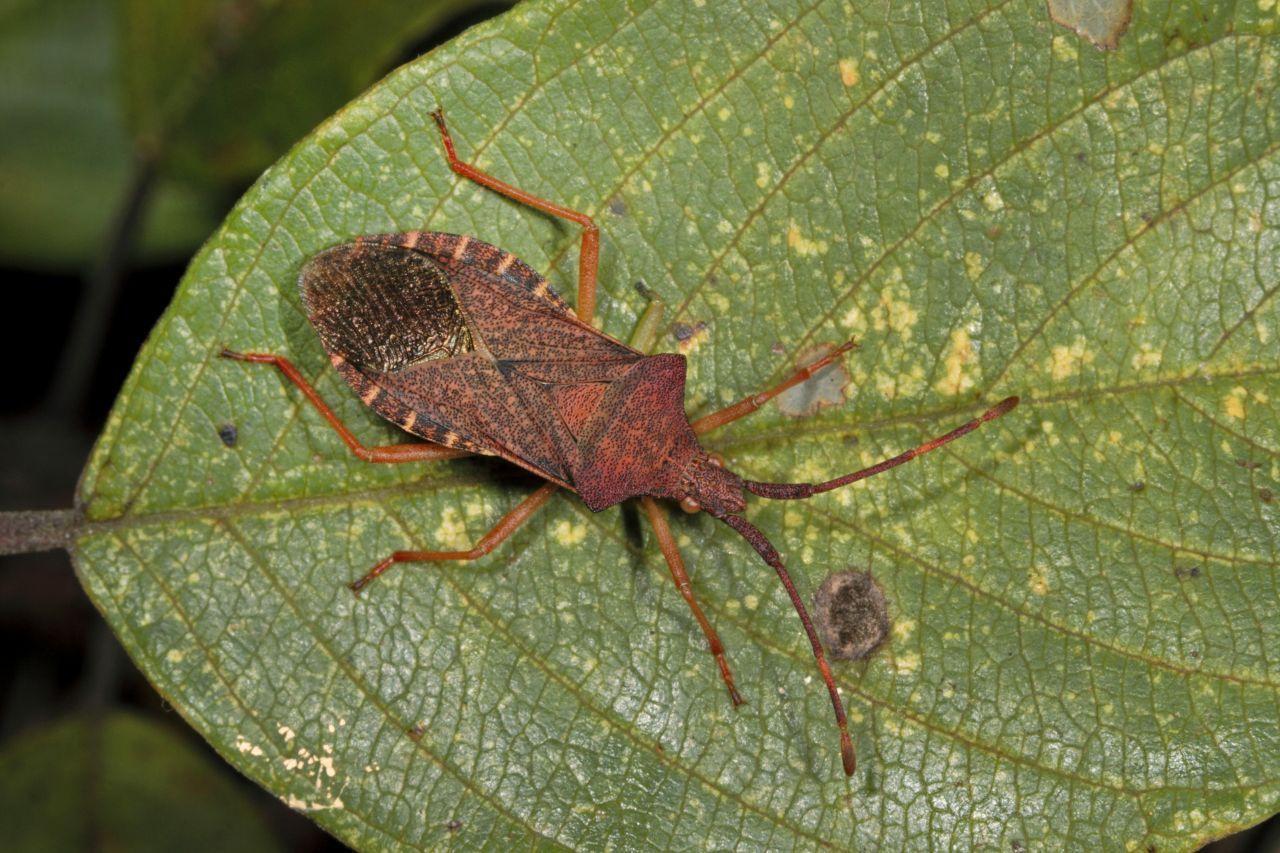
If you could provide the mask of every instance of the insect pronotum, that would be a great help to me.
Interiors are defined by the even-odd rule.
[[[394,463],[447,459],[472,454],[496,455],[547,479],[467,551],[395,551],[349,585],[357,593],[395,563],[475,559],[492,551],[562,488],[576,492],[593,512],[638,496],[678,588],[704,633],[734,705],[742,704],[719,637],[694,598],[688,574],[658,499],[674,500],[687,512],[705,511],[737,531],[776,572],[799,616],[834,709],[844,770],[852,776],[856,762],[842,701],[809,614],[776,549],[744,516],[746,493],[774,499],[804,499],[878,474],[945,445],[1015,408],[1019,398],[1010,396],[965,424],[876,465],[818,484],[757,482],[740,478],[700,446],[698,436],[752,413],[778,394],[808,378],[853,347],[851,341],[805,367],[777,386],[690,421],[683,410],[686,358],[675,354],[648,355],[591,327],[596,295],[599,231],[591,217],[520,190],[460,160],[441,112],[433,113],[452,171],[508,198],[582,226],[576,313],[539,274],[510,253],[469,236],[419,231],[359,238],[314,255],[301,269],[300,287],[305,310],[335,368],[369,408],[426,442],[366,447],[341,422],[289,360],[279,355],[222,350],[223,357],[274,365],[303,393],[357,457],[371,462]],[[653,329],[659,314],[646,312]]]

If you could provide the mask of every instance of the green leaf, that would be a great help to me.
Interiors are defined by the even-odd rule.
[[[1052,23],[1039,0],[978,5],[658,3],[637,8],[614,2],[532,2],[394,74],[325,124],[261,179],[198,257],[135,368],[80,486],[89,524],[74,553],[85,585],[139,664],[186,718],[239,768],[357,847],[503,844],[537,839],[581,847],[879,846],[1185,848],[1265,818],[1280,802],[1278,523],[1280,186],[1277,14],[1253,4],[1142,4],[1116,52],[1098,52]],[[395,548],[466,546],[533,487],[502,464],[474,460],[402,467],[361,464],[273,369],[217,359],[221,346],[288,354],[366,444],[398,440],[335,376],[302,313],[294,281],[306,257],[357,235],[420,228],[470,234],[518,253],[572,295],[577,232],[452,175],[427,113],[444,107],[464,157],[523,188],[595,215],[603,231],[599,326],[624,338],[644,303],[630,284],[642,278],[668,302],[687,339],[690,413],[704,413],[785,377],[803,349],[856,336],[849,402],[799,421],[767,408],[707,442],[750,478],[812,480],[871,463],[948,429],[1008,393],[1023,395],[1021,408],[922,461],[805,503],[754,502],[749,517],[773,538],[807,599],[830,571],[869,568],[889,599],[892,639],[867,663],[837,665],[861,762],[853,781],[841,774],[830,708],[786,594],[741,538],[705,515],[674,521],[700,599],[724,640],[747,707],[732,711],[702,637],[651,541],[636,547],[618,510],[594,515],[563,493],[491,556],[471,564],[395,568],[357,600],[342,585]],[[234,448],[218,440],[223,423],[239,429]]]
[[[25,852],[101,849],[128,851],[208,850],[268,851],[276,848],[258,813],[224,771],[164,727],[130,714],[115,713],[99,721],[71,717],[53,726],[21,735],[0,753],[0,819],[4,823],[6,848]]]

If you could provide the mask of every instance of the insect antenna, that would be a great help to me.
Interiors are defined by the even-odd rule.
[[[774,569],[785,588],[801,620],[823,679],[828,689],[840,733],[841,753],[843,768],[847,776],[852,776],[856,767],[856,754],[848,732],[845,711],[811,619],[798,592],[776,550],[761,531],[743,518],[732,514],[716,516],[733,528],[751,544],[767,564]]]
[[[804,499],[816,494],[832,490],[881,473],[930,452],[975,430],[983,424],[1006,414],[1018,405],[1019,397],[1012,396],[1003,400],[979,416],[945,434],[877,464],[826,482],[816,484],[798,483],[768,483],[745,480],[744,487],[753,494],[772,499]]]

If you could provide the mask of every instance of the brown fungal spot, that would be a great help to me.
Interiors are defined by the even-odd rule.
[[[611,214],[618,217],[624,217],[628,212],[628,208],[624,200],[618,196],[614,196],[608,203],[607,207]]]
[[[1180,580],[1194,579],[1200,577],[1201,573],[1201,568],[1197,565],[1175,567],[1175,576]]]
[[[1073,30],[1096,47],[1105,50],[1115,50],[1130,23],[1132,12],[1132,0],[1048,0],[1048,9],[1051,19],[1056,23]]]
[[[885,641],[890,627],[886,597],[870,572],[845,571],[831,574],[824,581],[815,595],[814,608],[819,632],[830,657],[839,660],[860,660],[868,657]]]
[[[238,430],[234,423],[227,422],[220,425],[217,430],[219,438],[224,445],[229,448],[233,447],[237,444],[238,438]]]
[[[703,321],[699,321],[695,324],[679,323],[674,324],[672,328],[672,332],[677,341],[682,342],[690,340],[698,333],[706,329],[706,323]]]
[[[684,323],[676,323],[672,328],[672,332],[677,341],[677,349],[682,353],[687,355],[697,348],[701,341],[707,337],[708,324],[704,321],[699,321],[691,325]]]
[[[425,725],[418,723],[407,731],[407,735],[414,741],[416,742],[420,741],[425,732]]]
[[[1138,480],[1131,483],[1128,489],[1132,492],[1137,493],[1144,491],[1146,487],[1145,481]]]
[[[1274,499],[1274,494],[1270,489],[1264,488],[1258,488],[1258,495],[1262,502],[1268,504],[1272,503]]]
[[[1256,470],[1261,467],[1261,463],[1242,458],[1239,458],[1234,461],[1236,465],[1246,470]]]
[[[822,408],[842,405],[846,399],[845,390],[851,381],[841,359],[837,358],[834,362],[824,367],[808,379],[778,395],[776,399],[778,407],[784,414],[795,417],[811,416]],[[836,349],[836,344],[824,343],[807,349],[799,355],[797,362],[802,365],[814,362]]]
[[[457,832],[462,828],[463,824],[462,822],[456,819],[452,819],[446,823],[446,828],[451,832]]]

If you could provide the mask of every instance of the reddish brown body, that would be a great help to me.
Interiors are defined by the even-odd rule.
[[[799,615],[836,714],[845,774],[855,772],[855,754],[838,690],[803,600],[768,538],[743,517],[745,492],[776,499],[802,499],[878,474],[961,437],[1018,405],[1012,396],[952,431],[871,467],[819,484],[769,483],[742,480],[701,449],[697,436],[744,416],[839,357],[853,345],[845,344],[771,389],[690,422],[683,409],[686,362],[681,354],[644,355],[592,327],[599,231],[590,217],[513,187],[459,160],[441,114],[434,114],[453,171],[536,209],[583,225],[576,313],[550,288],[544,278],[509,253],[469,236],[417,231],[365,238],[318,253],[303,267],[299,281],[307,313],[335,367],[367,406],[428,443],[366,447],[343,425],[288,359],[277,355],[223,351],[225,357],[274,365],[297,385],[358,457],[373,462],[428,461],[475,453],[500,456],[548,480],[467,551],[396,551],[350,585],[357,593],[394,563],[474,559],[490,552],[551,498],[557,486],[576,492],[595,512],[639,496],[678,588],[706,636],[734,705],[741,704],[721,641],[699,607],[674,537],[654,498],[676,500],[688,511],[706,511],[736,530],[776,572]]]
[[[686,365],[684,355],[644,355],[581,321],[540,275],[509,253],[470,237],[432,231],[366,237],[315,256],[302,270],[300,285],[306,309],[337,370],[367,405],[407,431],[435,443],[476,453],[500,456],[579,494],[593,512],[640,495],[679,500],[692,496],[708,511],[738,512],[743,506],[741,479],[711,463],[692,430],[683,408]]]

